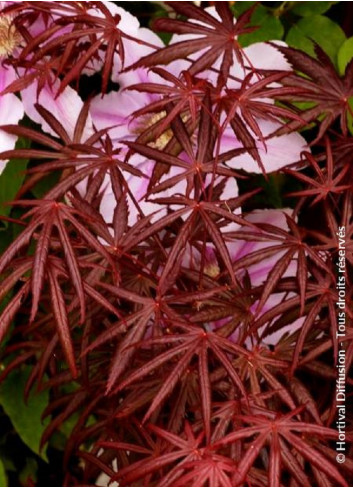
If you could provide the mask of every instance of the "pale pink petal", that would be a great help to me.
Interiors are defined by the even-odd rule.
[[[244,68],[237,62],[234,63],[230,72],[231,75],[242,79],[249,73],[251,69],[262,70],[262,69],[271,70],[278,70],[289,71],[291,70],[291,66],[285,58],[286,57],[273,46],[264,42],[257,42],[243,49]],[[273,43],[282,46],[286,46],[286,43],[279,41],[273,41]]]
[[[288,230],[285,214],[291,214],[291,209],[283,209],[279,210],[273,209],[267,210],[259,210],[251,212],[246,216],[246,220],[253,223],[263,223],[270,224],[284,230]],[[278,244],[278,241],[253,241],[231,240],[228,243],[228,248],[233,262],[234,262],[253,252],[273,246]],[[285,251],[276,253],[270,258],[263,259],[258,263],[248,268],[252,284],[256,286],[264,283],[274,265],[285,252]],[[296,261],[292,260],[285,273],[284,276],[294,276],[297,268]]]
[[[269,345],[277,345],[282,337],[286,334],[291,334],[300,328],[301,328],[305,320],[305,315],[304,317],[300,317],[273,333],[269,334],[265,333],[263,339],[263,343]],[[280,304],[285,297],[285,293],[276,293],[270,295],[259,315],[261,315],[272,309]],[[264,331],[266,331],[267,324],[259,329],[259,335],[263,334]],[[289,293],[286,298],[288,300],[293,297],[295,297],[295,293]],[[255,312],[257,306],[256,302],[252,308],[253,312]]]
[[[134,135],[135,139],[137,135],[134,129],[134,122],[130,120],[132,113],[148,104],[150,101],[149,97],[142,93],[126,91],[119,91],[117,92],[111,92],[103,96],[99,95],[93,98],[90,108],[91,117],[94,125],[98,130],[110,128],[109,135],[116,140],[129,138]]]
[[[117,6],[115,2],[105,0],[101,2],[109,9],[109,10],[112,15],[118,15],[120,18],[118,25],[118,28],[127,33],[133,35],[139,29],[140,25],[138,19],[129,12],[125,10],[121,7]],[[92,9],[95,16],[104,17],[104,15],[101,11],[96,9]]]
[[[137,168],[147,176],[145,177],[139,177],[123,171],[123,173],[131,193],[138,204],[144,216],[147,216],[158,210],[162,210],[163,206],[146,200],[146,195],[149,183],[149,179],[152,174],[154,163],[150,161],[144,160],[141,163],[141,159],[137,154],[130,159],[130,164]],[[116,206],[116,201],[112,189],[109,175],[108,174],[102,187],[106,189],[101,201],[100,212],[106,222],[109,224],[113,221],[114,210]],[[127,199],[129,211],[128,223],[131,225],[135,224],[138,219],[140,214],[130,195],[127,195]],[[152,222],[163,214],[160,213],[152,218]]]
[[[164,83],[164,81],[157,75],[145,68],[125,72],[121,73],[122,66],[121,65],[120,57],[116,54],[112,79],[119,84],[120,89],[117,91],[113,91],[103,96],[99,95],[93,98],[90,110],[95,127],[102,129],[114,126],[109,133],[112,138],[116,140],[129,137],[132,133],[136,138],[136,126],[135,122],[130,119],[133,112],[142,108],[149,104],[158,98],[158,96],[122,89],[131,85],[145,82]],[[140,28],[136,34],[141,43],[129,40],[124,40],[125,67],[137,62],[142,56],[149,54],[154,49],[143,43],[148,43],[160,47],[164,45],[158,36],[148,29],[144,28]]]
[[[142,57],[152,53],[155,49],[163,47],[163,42],[156,34],[149,29],[145,28],[141,28],[132,36],[136,37],[137,41],[134,40],[124,39],[124,67],[127,68],[135,63]],[[140,68],[133,70],[129,70],[125,73],[121,73],[123,67],[121,63],[120,56],[116,55],[112,77],[113,81],[118,82],[121,88],[138,83],[158,81],[163,83],[162,79],[157,76],[146,68]]]
[[[21,92],[25,113],[34,121],[42,126],[43,131],[55,136],[56,134],[47,123],[40,115],[36,109],[34,104],[38,103],[49,111],[64,127],[71,138],[73,136],[74,130],[78,117],[83,106],[83,102],[75,90],[68,86],[64,90],[56,99],[56,97],[59,87],[59,81],[56,81],[51,88],[47,83],[40,92],[37,99],[37,83],[35,82]],[[90,136],[93,132],[92,124],[89,117],[83,137],[84,139]]]
[[[238,196],[239,192],[238,186],[235,177],[228,177],[224,183],[223,177],[217,176],[214,181],[213,186],[215,187],[220,184],[224,185],[222,192],[220,196],[219,200],[227,200],[235,198]],[[213,179],[212,173],[207,173],[205,180],[205,188],[211,184]]]
[[[15,94],[0,95],[0,125],[11,124],[16,124],[21,120],[24,115],[24,109],[21,101]],[[15,75],[12,68],[5,68],[0,65],[0,92],[4,90],[14,79]],[[0,130],[0,150],[5,151],[13,149],[17,141],[17,137]],[[6,165],[6,161],[0,160],[0,174],[1,174]]]
[[[253,252],[279,244],[275,241],[246,241],[229,237],[227,241],[227,246],[233,263]],[[280,210],[270,209],[268,210],[259,210],[251,212],[246,216],[246,220],[253,223],[264,223],[273,225],[288,231],[285,214],[291,214],[291,209],[282,209]],[[247,271],[250,276],[252,284],[256,286],[261,285],[267,278],[273,266],[285,252],[279,252],[269,258],[263,259],[258,263],[248,268]],[[183,262],[184,266],[198,269],[200,265],[200,253],[196,248],[192,247],[188,249]],[[297,268],[296,261],[293,259],[283,276],[294,276]],[[214,247],[211,243],[207,252],[209,260],[211,264],[217,265],[216,255],[214,253]],[[246,228],[236,225],[236,230],[250,230],[250,228]]]
[[[289,71],[292,69],[290,64],[282,53],[272,45],[264,42],[258,42],[244,48],[245,65],[247,65],[249,59],[249,66],[259,70],[264,69],[269,70],[274,69],[278,70]],[[273,41],[272,43],[279,46],[287,46],[286,42],[278,41]]]
[[[260,157],[265,169],[266,173],[270,173],[276,171],[300,160],[302,151],[310,151],[306,141],[299,133],[293,132],[293,133],[271,138],[262,143],[259,139],[256,144]],[[230,167],[234,169],[242,169],[250,173],[263,173],[258,164],[247,152],[232,159],[226,163]],[[221,144],[221,150],[225,152],[229,150],[242,147],[241,143],[237,141],[231,128],[227,127],[222,137]],[[264,137],[272,133],[281,126],[280,123],[276,123],[262,120],[258,120],[259,127]]]

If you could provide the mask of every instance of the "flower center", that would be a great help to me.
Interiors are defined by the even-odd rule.
[[[147,130],[163,119],[164,119],[166,115],[166,111],[162,111],[154,114],[148,114],[143,116],[139,118],[138,124],[134,131],[134,133],[139,135]],[[173,131],[168,127],[157,139],[151,139],[148,143],[149,146],[156,149],[163,150],[172,138],[173,136]]]
[[[220,269],[217,263],[210,263],[206,265],[204,269],[205,274],[212,278],[214,278],[218,276],[220,272]]]
[[[12,18],[3,14],[0,18],[0,58],[11,55],[15,49],[21,42],[21,36],[12,22]]]

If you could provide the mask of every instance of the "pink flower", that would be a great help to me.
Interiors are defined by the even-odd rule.
[[[258,42],[242,49],[243,66],[237,61],[234,62],[230,72],[230,76],[243,80],[248,73],[254,69],[262,69],[291,70],[291,66],[280,52],[265,42]],[[217,71],[221,67],[222,55],[212,64],[212,69],[206,69],[197,75],[206,77],[213,82],[217,79]],[[178,42],[187,41],[193,39],[203,39],[203,34],[174,34],[169,44],[174,44]],[[221,20],[214,6],[205,8],[206,12],[214,17],[219,21]],[[202,49],[197,52],[195,52],[188,57],[194,61],[199,58],[207,49]],[[177,72],[179,60],[168,65],[173,71],[173,73]],[[207,26],[203,22],[195,19],[188,19],[188,22],[200,25]],[[182,69],[188,69],[191,63],[183,59]],[[234,88],[234,80],[228,79],[228,88]],[[274,44],[285,45],[285,43],[278,41],[273,41]],[[235,42],[238,39],[234,38]]]
[[[114,77],[121,87],[118,91],[109,93],[103,97],[99,96],[95,97],[91,105],[91,113],[93,122],[97,129],[109,128],[109,134],[112,138],[114,143],[118,146],[124,140],[135,140],[140,133],[158,120],[159,114],[152,114],[135,119],[131,117],[134,112],[148,105],[159,98],[155,95],[134,91],[124,90],[123,88],[136,83],[150,82],[165,83],[159,76],[145,69],[138,69],[134,71],[121,74],[117,72]],[[146,195],[149,182],[155,163],[137,154],[128,160],[130,164],[136,167],[147,176],[144,178],[126,174],[126,181],[134,194],[144,215],[148,215],[159,209],[161,211],[152,218],[152,222],[165,214],[167,210],[166,206],[162,206],[147,200]],[[101,203],[100,211],[107,222],[111,222],[116,204],[109,179],[107,177],[105,191]],[[132,64],[145,55],[153,51],[151,47],[143,43],[134,46],[130,43],[131,50],[126,52],[126,59]],[[165,197],[175,195],[185,195],[186,189],[186,181],[182,180],[173,187],[150,197]],[[144,42],[162,47],[162,41],[152,32],[147,29],[139,29],[137,36]],[[238,188],[234,178],[227,180],[221,199],[235,198],[238,194]],[[162,151],[173,135],[169,129],[152,145]],[[140,213],[129,197],[129,225],[135,223]],[[171,167],[167,174],[162,177],[161,182],[179,174],[182,169],[175,167]],[[211,177],[207,176],[205,182],[205,187],[210,183]],[[180,154],[181,158],[188,162],[186,154]],[[219,176],[214,183],[216,184],[220,182]]]
[[[81,98],[75,90],[68,85],[58,97],[60,83],[53,73],[52,75],[38,93],[38,84],[36,80],[28,87],[21,91],[21,97],[26,115],[34,121],[42,126],[43,131],[55,136],[56,134],[34,107],[36,103],[49,110],[54,117],[63,125],[70,137],[73,135],[75,125],[79,114],[83,105]],[[103,3],[110,11],[113,15],[117,15],[120,18],[118,26],[131,37],[138,36],[139,24],[137,19],[120,7],[116,6],[114,2],[104,1]],[[0,56],[3,54],[9,55],[20,45],[22,40],[20,35],[13,26],[9,32],[13,38],[8,40],[8,46],[4,46],[3,51],[0,45]],[[43,19],[39,16],[33,24],[27,26],[32,36],[38,36],[48,28]],[[58,4],[57,12],[54,12],[53,19],[72,14],[69,4],[63,8]],[[84,72],[90,74],[101,69],[102,62],[91,62],[85,67]],[[126,63],[130,63],[131,57],[129,53],[133,51],[133,42],[129,40],[124,40],[124,46],[126,49]],[[87,137],[93,133],[93,127],[89,116],[84,136]],[[68,32],[72,29],[72,25],[65,26],[54,34],[53,38]],[[3,27],[8,29],[9,21],[6,16],[1,18],[0,23],[0,29]],[[93,15],[102,17],[103,15],[99,9],[93,8],[87,12]],[[116,58],[117,71],[122,68],[118,54]],[[13,2],[1,2],[0,7],[1,8]],[[148,32],[146,37],[150,36],[148,29],[140,29]],[[7,80],[7,85],[16,78]],[[3,35],[1,39],[6,38]],[[84,42],[83,38],[80,42]]]
[[[238,260],[249,254],[275,245],[275,242],[267,241],[247,241],[228,237],[227,244],[228,249],[232,262],[236,262]],[[267,210],[256,210],[246,215],[246,220],[251,223],[264,223],[281,228],[288,231],[285,214],[291,214],[291,209],[284,209],[280,210],[272,209]],[[247,269],[253,286],[258,286],[264,283],[273,266],[286,251],[276,253],[269,258],[264,259]],[[205,273],[211,276],[217,276],[220,271],[220,269],[213,246],[208,245],[207,248]],[[184,267],[199,270],[200,264],[200,252],[193,247],[188,249],[184,259]],[[296,262],[292,261],[284,276],[293,276],[296,271]],[[237,229],[242,232],[251,230],[250,228],[240,227]]]
[[[122,67],[120,56],[116,53],[114,63],[114,70],[112,76],[113,81],[119,83],[120,89],[109,93],[103,96],[99,95],[92,100],[90,110],[94,126],[99,130],[109,128],[109,135],[112,139],[115,146],[120,147],[123,140],[135,140],[138,134],[143,128],[142,124],[150,124],[151,120],[136,121],[131,118],[132,113],[155,100],[155,96],[124,90],[125,87],[132,84],[160,78],[148,73],[146,69],[138,69],[133,72],[121,73]],[[148,201],[145,197],[154,166],[154,163],[137,154],[130,158],[129,163],[143,173],[146,177],[138,177],[126,172],[122,172],[132,193],[139,204],[140,210],[136,207],[130,196],[127,196],[129,208],[129,225],[134,224],[141,212],[145,215],[149,215],[154,212],[162,209],[160,205]],[[121,16],[120,28],[129,35],[139,40],[140,44],[132,40],[124,40],[124,62],[125,66],[131,65],[141,57],[154,51],[150,46],[162,47],[162,42],[157,35],[148,29],[139,27],[139,21],[119,7],[113,6],[113,12]],[[101,202],[100,211],[107,223],[111,223],[116,205],[109,174],[108,173],[103,184],[104,192]],[[127,148],[122,147],[122,158],[126,154]],[[155,219],[161,216],[160,212],[153,218]],[[175,193],[179,190],[174,188]]]
[[[272,137],[268,139],[263,143],[253,134],[261,160],[267,173],[271,173],[287,166],[295,162],[300,161],[302,152],[310,150],[304,138],[299,133],[293,132],[277,137]],[[245,153],[232,159],[228,165],[234,169],[242,169],[248,172],[257,173],[261,173],[261,169],[258,164],[249,153]],[[221,141],[221,151],[227,151],[242,146],[241,142],[237,141],[231,128],[228,125],[223,134]],[[258,120],[257,122],[264,137],[272,133],[280,127],[281,123],[271,122],[273,121]]]
[[[16,78],[15,70],[10,66],[5,66],[4,62],[17,46],[20,39],[18,34],[13,26],[11,26],[11,18],[3,14],[0,18],[0,125],[11,124],[17,124],[22,118],[24,114],[23,106],[19,98],[13,94],[2,94],[9,84],[13,82]],[[0,130],[0,145],[1,151],[12,150],[16,143],[17,138]],[[6,161],[0,161],[0,175],[6,166]],[[4,8],[5,3],[0,1],[0,9]]]
[[[249,254],[276,245],[276,242],[266,241],[247,241],[239,239],[229,238],[227,246],[232,262],[234,263]],[[264,284],[275,264],[286,251],[279,251],[242,271],[240,275],[244,275],[245,271],[249,274],[252,286],[260,286]],[[270,209],[268,210],[257,210],[250,213],[246,216],[247,221],[254,223],[263,223],[278,227],[285,230],[289,230],[284,216],[291,213],[291,209],[286,209],[278,210]],[[215,278],[221,273],[214,246],[208,243],[206,250],[206,260],[204,268],[204,274]],[[189,246],[186,251],[183,261],[183,265],[186,269],[190,269],[196,271],[200,271],[201,257],[200,252],[193,246]],[[303,318],[299,318],[298,320],[275,333],[265,337],[263,342],[276,345],[285,332],[293,332],[302,325]],[[277,305],[282,301],[285,295],[284,293],[273,293],[269,297],[259,314],[263,314]],[[216,321],[212,321],[206,324],[206,328],[212,331],[222,326],[233,318],[229,317]],[[295,276],[297,268],[296,260],[292,260],[283,276],[286,277],[291,277]],[[258,302],[255,302],[250,311],[255,314]],[[238,335],[236,330],[232,336],[233,341],[237,339]],[[238,230],[244,232],[250,228],[242,227]],[[266,324],[259,333],[265,330]]]
[[[35,104],[38,103],[48,110],[64,127],[67,131],[70,137],[73,135],[74,127],[83,104],[81,99],[75,90],[70,87],[66,87],[64,91],[58,97],[57,95],[60,83],[52,74],[52,83],[47,82],[38,95],[38,84],[36,80],[27,88],[21,91],[22,104],[14,94],[6,94],[1,97],[1,120],[7,123],[16,123],[23,117],[24,113],[35,122],[41,125],[43,130],[53,135],[57,135],[44,120],[35,108]],[[10,15],[2,14],[0,21],[0,59],[3,63],[9,55],[16,55],[20,48],[22,41],[22,37],[13,24],[11,24],[12,19]],[[17,74],[11,66],[1,65],[0,93],[17,79]],[[34,23],[27,27],[33,36],[39,35],[47,28],[40,15]],[[1,132],[1,142],[4,137],[4,144],[1,145],[2,150],[10,149],[5,144],[5,137],[13,147],[14,138]],[[54,34],[57,36],[68,30],[67,26]],[[12,2],[0,2],[0,10],[8,4],[14,3]],[[93,127],[88,124],[87,131],[92,135]]]
[[[117,146],[124,140],[135,140],[139,133],[155,122],[158,114],[135,119],[131,117],[132,113],[157,100],[157,96],[123,89],[125,87],[136,83],[147,82],[166,83],[159,76],[145,69],[138,69],[134,71],[121,74],[118,68],[113,77],[121,87],[119,91],[111,92],[103,97],[99,96],[95,97],[91,104],[91,112],[93,123],[97,129],[111,128],[109,134]],[[147,177],[139,177],[129,174],[124,174],[127,182],[138,202],[143,215],[148,215],[157,210],[161,211],[153,217],[152,221],[158,219],[166,213],[167,208],[146,199],[146,194],[150,178],[154,167],[154,163],[139,155],[134,155],[128,162],[143,172]],[[125,50],[126,64],[133,64],[141,57],[153,51],[151,47],[143,42],[157,46],[162,46],[162,41],[151,31],[140,27],[134,35],[142,40],[142,44],[130,43],[125,44]],[[101,203],[100,211],[107,222],[111,223],[116,203],[108,176],[105,181],[105,191]],[[150,197],[164,197],[177,194],[185,195],[186,187],[185,179],[170,189]],[[221,198],[237,197],[238,192],[236,183],[233,179],[228,182]],[[131,225],[137,221],[139,211],[128,196],[129,208],[129,224]],[[163,149],[171,137],[168,130],[153,144],[159,149]],[[181,172],[180,168],[172,167],[168,173],[161,179],[163,181]],[[210,178],[207,178],[205,184],[209,184]],[[118,61],[114,67],[120,68]]]
[[[157,100],[158,96],[135,91],[123,90],[126,86],[146,82],[168,83],[144,68],[120,74],[121,64],[117,59],[113,79],[120,84],[120,90],[108,94],[103,97],[98,96],[92,101],[91,112],[93,121],[97,129],[110,128],[109,133],[116,145],[123,140],[135,140],[139,133],[153,123],[158,114],[132,119],[131,114]],[[253,135],[262,161],[267,172],[275,171],[299,160],[301,152],[308,147],[304,139],[298,132],[270,139],[263,143],[254,133]],[[281,53],[272,46],[265,43],[258,43],[244,49],[244,68],[235,62],[232,68],[228,88],[236,89],[244,78],[253,68],[290,70],[290,66]],[[145,215],[161,207],[146,200],[145,195],[154,164],[142,157],[135,155],[129,164],[136,165],[147,177],[143,178],[129,175],[126,176],[128,184],[136,193],[142,211]],[[147,29],[139,29],[134,22],[131,34],[141,39],[142,45],[131,42],[126,44],[126,65],[133,65],[138,59],[154,51],[151,46],[162,47],[162,43],[156,35]],[[236,169],[243,169],[249,172],[261,173],[258,163],[247,152],[227,162],[227,166]],[[116,205],[108,178],[100,209],[107,222],[111,222],[113,211]],[[225,129],[221,141],[220,151],[224,152],[243,146],[236,138],[229,124]],[[258,124],[265,138],[279,127],[280,123],[258,120]],[[181,76],[182,71],[188,67],[190,63],[184,60],[176,60],[167,67],[174,75]],[[178,193],[184,194],[186,186],[184,182],[180,182],[177,188],[169,189],[159,196],[166,196]],[[226,199],[237,196],[237,187],[229,183],[223,196]],[[130,211],[129,219],[130,225],[136,221],[138,213],[134,205],[130,201],[129,205]],[[210,82],[215,82],[216,76],[214,70],[207,70],[199,76],[206,76]],[[184,35],[174,35],[171,43],[190,38]],[[180,170],[172,167],[165,178],[176,175]],[[216,16],[215,8],[209,8],[209,12]],[[221,60],[217,60],[214,66],[216,69]],[[160,212],[154,219],[161,217]],[[161,144],[158,149],[164,149]]]
[[[22,118],[24,114],[23,106],[19,98],[13,94],[7,94],[3,95],[0,95],[0,125],[11,124],[17,124]],[[15,76],[14,71],[10,68],[6,68],[0,65],[0,93],[13,81]],[[16,136],[11,135],[0,130],[0,145],[1,151],[6,151],[14,148],[17,139]],[[6,161],[0,161],[0,175],[6,165]]]
[[[46,83],[38,94],[38,86],[37,82],[32,83],[29,87],[21,91],[21,95],[25,112],[33,121],[41,125],[43,131],[57,137],[56,132],[52,129],[39,113],[34,105],[37,103],[47,109],[62,125],[71,138],[73,135],[77,119],[83,106],[83,102],[77,92],[68,85],[58,97],[57,95],[60,84],[59,80],[53,80],[53,84]],[[93,132],[93,128],[90,116],[87,121],[83,139],[88,138]]]
[[[238,89],[245,77],[255,70],[275,70],[290,71],[291,67],[283,55],[272,45],[262,42],[251,44],[243,49],[243,58],[244,66],[235,60],[230,70],[230,75],[227,81],[227,89]],[[270,138],[264,143],[247,127],[254,139],[262,162],[267,173],[271,173],[300,160],[301,151],[309,151],[306,141],[298,132]],[[262,171],[258,164],[248,152],[233,159],[229,166],[235,169],[242,169],[248,172],[261,173]],[[237,140],[232,129],[228,123],[222,136],[221,145],[221,153],[244,145]],[[265,138],[281,126],[280,120],[278,123],[266,120],[256,119],[262,134]],[[208,69],[198,74],[198,76],[206,78],[214,85],[218,76],[216,70],[220,67],[221,57],[212,65],[213,70]],[[175,75],[182,69],[187,69],[192,62],[184,61],[181,66],[179,60],[168,65]],[[171,44],[192,39],[198,39],[199,35],[173,35]],[[220,19],[214,7],[210,7],[205,10],[216,18]],[[191,58],[197,58],[202,52],[191,54]],[[257,81],[259,75],[254,73],[252,81]],[[286,45],[280,41],[274,41],[273,44]],[[270,99],[266,99],[266,103],[275,103]],[[192,22],[201,24],[203,23],[192,20]]]

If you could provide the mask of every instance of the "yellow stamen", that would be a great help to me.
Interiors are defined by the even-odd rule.
[[[149,128],[155,125],[156,123],[165,118],[166,114],[165,110],[155,114],[143,116],[140,119],[137,127],[134,132],[137,134],[141,134]],[[163,150],[172,138],[173,134],[172,129],[168,128],[155,140],[150,141],[148,144],[150,147],[158,149]]]
[[[137,126],[134,131],[135,134],[139,135],[144,132],[149,128],[153,126],[157,123],[165,118],[167,114],[165,111],[161,111],[161,112],[149,115],[145,115],[140,118]],[[151,147],[162,151],[167,145],[173,137],[173,132],[171,128],[167,128],[157,139],[149,141],[148,144]],[[188,116],[185,113],[181,118],[184,123],[188,120]]]
[[[21,36],[12,22],[12,18],[3,14],[0,18],[0,58],[11,55],[15,49],[21,42]]]
[[[204,271],[207,276],[214,278],[218,276],[220,272],[220,268],[219,268],[218,264],[214,263],[210,263],[206,265]]]

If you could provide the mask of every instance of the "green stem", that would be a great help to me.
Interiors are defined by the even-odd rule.
[[[293,8],[296,2],[294,1],[283,1],[279,7],[278,7],[273,11],[273,15],[277,18],[278,18],[286,12]]]

